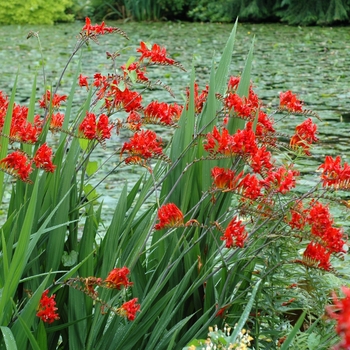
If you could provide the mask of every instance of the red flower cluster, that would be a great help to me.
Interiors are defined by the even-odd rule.
[[[150,80],[145,76],[146,69],[144,66],[141,70],[140,66],[141,67],[139,62],[132,62],[127,68],[126,65],[121,66],[121,68],[124,72],[124,78],[125,78],[129,75],[135,74],[135,80],[142,81],[146,81]]]
[[[183,226],[184,222],[184,218],[183,214],[179,208],[174,204],[173,203],[169,203],[162,206],[158,209],[158,217],[159,223],[154,226],[154,230],[159,230],[164,228],[168,228],[177,227]]]
[[[136,315],[136,313],[140,311],[140,306],[141,305],[137,304],[138,299],[136,298],[134,298],[127,302],[126,302],[119,308],[117,310],[120,316],[122,316],[128,318],[128,320],[132,321],[135,319]]]
[[[283,194],[285,194],[295,187],[296,183],[295,177],[299,175],[298,171],[291,169],[287,169],[284,165],[274,170],[269,171],[267,176],[261,183],[267,188]]]
[[[222,132],[221,135],[219,131],[214,125],[213,131],[207,134],[204,143],[204,149],[213,155],[221,154],[227,156],[240,155],[245,157],[250,156],[256,154],[258,149],[254,132],[250,129],[237,130],[237,132],[233,135],[229,135],[227,128],[222,128]]]
[[[122,91],[118,86],[116,80],[110,84],[110,91],[106,94],[105,103],[106,107],[110,112],[112,108],[120,109],[123,108],[127,112],[141,110],[142,108],[141,101],[142,103],[142,97],[139,92],[129,90],[126,86]]]
[[[241,97],[237,94],[235,93],[230,93],[225,97],[224,101],[225,107],[226,107],[230,110],[233,110],[239,118],[240,117],[246,119],[251,117],[255,106],[252,105],[249,100],[248,101],[245,97]]]
[[[230,222],[225,231],[223,236],[219,238],[226,241],[226,246],[227,248],[234,247],[234,246],[242,248],[247,237],[247,233],[245,229],[245,226],[241,225],[242,221],[238,220],[235,216]]]
[[[321,177],[323,181],[323,186],[326,187],[328,186],[337,189],[348,189],[350,186],[350,166],[345,162],[342,167],[341,162],[341,157],[337,156],[334,160],[331,156],[326,156],[323,164],[319,166],[319,169],[323,169],[322,172]]]
[[[54,321],[59,319],[59,315],[55,312],[57,311],[55,299],[55,294],[50,297],[47,296],[49,291],[45,290],[42,295],[40,301],[38,308],[38,311],[36,315],[37,316],[42,320],[47,323],[53,323]]]
[[[296,204],[291,210],[291,217],[288,223],[291,228],[294,229],[301,230],[305,227],[306,223],[306,219],[307,211],[305,211],[303,205],[301,201],[300,201],[296,203]]]
[[[42,130],[41,124],[39,116],[35,116],[34,124],[30,123],[27,119],[28,115],[28,108],[24,106],[20,106],[15,104],[13,108],[12,115],[11,125],[10,130],[10,140],[13,141],[23,142],[32,144],[37,142],[39,136]]]
[[[259,110],[258,118],[255,133],[257,140],[264,144],[274,146],[276,142],[275,130],[273,125],[274,123],[273,119],[269,118],[267,114],[263,111]],[[252,129],[253,127],[253,121],[249,121],[247,124],[246,128],[248,129]]]
[[[317,129],[317,125],[313,123],[311,118],[309,118],[295,128],[295,135],[293,135],[290,141],[290,144],[291,148],[300,147],[303,149],[306,155],[310,155],[309,148],[310,150],[310,145],[314,142],[318,141],[318,138],[316,136]]]
[[[121,153],[122,154],[126,151],[131,155],[125,159],[126,164],[130,163],[143,164],[143,160],[162,155],[161,140],[158,140],[155,132],[150,130],[142,130],[135,133],[128,142],[125,142],[122,148]]]
[[[52,149],[45,143],[38,148],[38,149],[33,159],[34,162],[37,168],[41,168],[45,170],[47,172],[51,172],[53,173],[56,167],[52,162]]]
[[[302,261],[296,261],[308,266],[315,267],[329,271],[331,268],[330,260],[331,254],[344,253],[344,248],[345,242],[343,238],[343,232],[340,228],[334,227],[334,221],[329,211],[328,207],[317,201],[313,200],[310,204],[310,208],[304,209],[302,202],[299,202],[291,211],[292,216],[288,224],[294,229],[303,230],[306,224],[310,225],[311,241],[304,252]]]
[[[163,102],[161,103],[157,101],[152,101],[149,105],[145,107],[144,112],[145,117],[143,121],[147,123],[155,123],[159,122],[164,124],[171,125],[177,122],[181,115],[183,107],[175,103],[173,105]]]
[[[336,320],[337,324],[336,329],[337,334],[342,338],[340,343],[338,344],[336,349],[350,349],[350,288],[344,286],[341,288],[344,295],[340,300],[337,296],[333,291],[333,304],[325,308],[330,317]]]
[[[89,87],[88,78],[87,76],[83,76],[81,73],[78,78],[78,83],[80,87],[84,87],[84,86],[88,89]]]
[[[94,113],[86,112],[86,115],[79,127],[79,132],[86,138],[92,140],[92,139],[103,140],[111,138],[111,131],[113,126],[109,124],[109,119],[106,114],[101,114],[97,123],[96,121],[96,116]]]
[[[53,98],[52,96],[51,98],[51,91],[49,90],[47,90],[45,94],[43,96],[41,100],[39,100],[39,105],[41,108],[45,108],[49,109],[51,103],[51,107],[54,108],[59,108],[62,102],[66,101],[67,99],[67,95],[62,95],[54,94]]]
[[[56,112],[58,113],[52,113],[50,120],[50,130],[53,132],[61,130],[64,120],[64,116],[62,113]]]
[[[173,65],[177,62],[176,61],[170,58],[166,57],[166,50],[163,46],[163,48],[156,44],[153,44],[152,48],[150,50],[144,42],[140,42],[140,48],[137,49],[137,52],[141,53],[140,61],[143,61],[146,57],[151,62],[155,63]]]
[[[112,270],[104,281],[105,285],[106,284],[107,288],[111,288],[120,290],[122,285],[126,288],[127,288],[132,285],[133,285],[133,283],[129,281],[128,276],[130,272],[131,271],[125,266],[121,268],[115,268]]]
[[[302,102],[297,98],[295,94],[293,94],[289,89],[288,91],[280,93],[280,108],[282,109],[286,109],[290,112],[301,112],[302,110]]]
[[[257,148],[255,152],[251,154],[249,159],[248,160],[250,166],[255,173],[263,173],[267,170],[269,170],[273,168],[273,164],[271,162],[271,153],[267,150],[265,146],[260,147],[262,148]]]
[[[343,234],[341,229],[333,226],[334,222],[329,211],[328,207],[317,201],[311,203],[312,206],[308,213],[307,221],[311,226],[311,234],[322,239],[323,244],[328,251],[332,253],[337,253],[344,252],[343,247],[345,243],[343,239]]]
[[[243,202],[247,198],[253,200],[257,199],[261,194],[262,187],[260,182],[257,177],[253,174],[246,174],[242,179],[243,171],[236,176],[234,171],[227,169],[218,167],[214,167],[211,171],[211,175],[214,179],[213,184],[215,188],[225,190],[233,190],[241,194]]]
[[[102,22],[99,26],[98,24],[92,25],[91,26],[91,21],[89,17],[86,17],[85,21],[85,25],[83,27],[81,31],[83,33],[87,36],[96,35],[102,35],[107,33],[120,32],[122,31],[118,28],[114,27],[106,27],[104,22]]]
[[[7,173],[20,179],[26,182],[30,182],[29,176],[32,171],[33,170],[31,166],[32,162],[30,161],[25,153],[21,151],[14,151],[6,156],[4,159],[0,160],[0,169]]]
[[[310,242],[307,246],[307,247],[303,254],[303,261],[302,261],[305,265],[322,269],[329,271],[331,268],[330,259],[330,255],[331,255],[329,251],[327,251],[325,247],[318,243],[312,242]]]
[[[199,88],[197,83],[195,83],[194,86],[194,97],[195,109],[195,113],[199,114],[202,110],[205,102],[206,102],[209,90],[209,86],[207,84],[206,87],[199,95]],[[187,103],[186,104],[186,111],[188,108],[190,94],[190,90],[188,87],[186,90]]]
[[[214,186],[218,189],[233,189],[233,181],[235,174],[235,172],[229,169],[222,168],[218,167],[214,167],[211,171],[211,177],[212,175],[214,181],[213,182]]]

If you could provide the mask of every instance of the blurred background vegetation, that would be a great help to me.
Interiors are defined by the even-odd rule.
[[[0,24],[17,24],[24,23],[51,24],[55,22],[82,19],[87,15],[95,20],[106,20],[127,19],[139,21],[168,20],[179,20],[209,22],[233,22],[238,16],[240,22],[281,22],[293,25],[325,25],[350,24],[350,0],[222,0],[64,0],[60,2],[53,0],[27,0],[24,7],[22,0],[9,0],[0,7]]]

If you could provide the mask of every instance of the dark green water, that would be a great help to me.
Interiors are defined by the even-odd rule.
[[[319,162],[327,154],[334,156],[340,153],[345,161],[350,162],[350,27],[293,27],[276,24],[239,24],[236,39],[231,70],[231,75],[238,75],[242,70],[245,58],[254,36],[255,38],[252,80],[256,91],[270,109],[277,105],[279,92],[289,89],[298,94],[305,103],[306,108],[315,110],[322,117],[322,122],[318,122],[320,139],[323,145],[313,152]],[[122,51],[120,65],[125,63],[129,56],[134,55],[140,40],[165,46],[172,57],[180,62],[187,69],[186,73],[171,67],[159,67],[153,69],[152,74],[170,86],[175,93],[177,102],[183,103],[184,88],[188,85],[192,61],[196,69],[197,79],[203,88],[207,81],[212,60],[217,63],[233,25],[221,24],[155,23],[117,23],[109,22],[108,25],[118,26],[129,35],[129,41],[115,34],[100,37],[100,46],[92,43],[90,49],[85,49],[82,58],[82,73],[92,76],[95,72],[108,73],[112,65],[106,58],[105,52]],[[38,72],[38,97],[43,93],[41,58],[36,39],[27,40],[26,36],[30,30],[39,32],[46,63],[46,72],[49,84],[56,82],[76,42],[76,37],[84,23],[74,23],[51,26],[0,26],[0,89],[10,93],[17,70],[19,70],[18,96],[17,103],[26,103],[30,94],[34,74]],[[59,90],[60,93],[69,93],[71,77],[77,67],[78,57],[70,66]],[[292,134],[295,126],[302,121],[302,117],[283,120],[282,131]],[[161,101],[172,102],[171,95],[159,89],[150,96]],[[126,169],[110,177],[107,186],[110,188],[127,175]],[[304,172],[314,171],[316,162],[305,160]],[[115,203],[115,196],[111,195],[110,202]],[[305,186],[310,186],[306,180]]]

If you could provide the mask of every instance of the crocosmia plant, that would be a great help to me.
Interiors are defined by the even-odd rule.
[[[16,103],[16,80],[12,93],[0,92],[0,194],[2,199],[0,273],[0,298],[1,346],[8,349],[246,349],[309,348],[347,348],[349,344],[349,314],[346,310],[350,289],[344,285],[342,297],[332,291],[349,282],[338,269],[346,260],[347,234],[331,212],[335,206],[345,215],[350,205],[342,193],[350,189],[350,166],[342,161],[341,155],[328,155],[314,168],[313,181],[303,186],[303,161],[312,158],[319,139],[317,131],[318,114],[306,108],[300,97],[292,91],[280,92],[279,104],[271,111],[255,92],[250,78],[253,50],[252,45],[242,74],[231,74],[230,65],[237,24],[235,24],[217,68],[213,66],[206,86],[201,90],[192,70],[190,85],[186,91],[176,91],[148,74],[154,66],[183,71],[184,67],[171,57],[171,49],[141,41],[129,59],[118,52],[105,52],[111,63],[110,71],[84,72],[84,61],[79,61],[69,94],[62,94],[60,83],[73,57],[87,46],[100,44],[101,36],[110,35],[125,41],[129,38],[120,28],[91,23],[87,17],[75,47],[57,83],[48,89],[45,74],[43,87],[35,77],[29,104],[25,107]],[[103,214],[104,199],[113,176],[137,171],[137,180],[118,184],[118,197],[115,201],[112,218],[107,220]],[[295,121],[295,130],[280,130],[285,117]],[[158,101],[158,89],[166,90],[172,102]],[[39,38],[38,33],[30,32],[28,38]],[[175,94],[185,96],[183,101],[175,100]],[[83,101],[76,102],[75,95],[84,96]]]

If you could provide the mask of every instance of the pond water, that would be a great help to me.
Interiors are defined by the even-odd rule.
[[[350,27],[294,27],[278,24],[239,24],[234,48],[231,75],[238,75],[242,71],[245,59],[253,38],[255,38],[252,80],[256,91],[266,104],[268,109],[278,105],[279,92],[289,89],[298,94],[305,103],[306,108],[315,110],[323,120],[318,125],[322,147],[313,153],[319,162],[326,154],[334,156],[340,153],[345,161],[350,162]],[[96,72],[108,73],[111,63],[106,58],[105,52],[122,51],[121,64],[125,63],[129,56],[135,55],[135,49],[141,41],[156,43],[166,47],[170,55],[188,69],[185,73],[173,67],[164,67],[154,68],[152,74],[171,87],[175,93],[177,102],[183,103],[184,88],[189,84],[191,66],[194,61],[199,85],[204,87],[208,79],[211,61],[217,62],[232,28],[231,24],[191,23],[158,23],[108,22],[107,25],[118,26],[129,35],[129,41],[117,35],[107,35],[99,39],[100,45],[92,43],[90,47],[84,50],[82,58],[82,74],[91,76]],[[25,39],[30,29],[39,33],[46,64],[45,68],[49,84],[56,82],[76,42],[76,37],[84,23],[77,22],[68,24],[58,24],[54,26],[0,26],[0,88],[9,94],[17,71],[20,71],[16,103],[26,103],[30,94],[34,74],[38,72],[38,97],[43,94],[41,57],[36,39]],[[69,93],[71,78],[77,68],[78,56],[70,65],[58,93]],[[283,131],[291,134],[295,126],[302,121],[302,116],[283,120]],[[156,91],[157,100],[168,102],[174,102],[172,98],[166,91]],[[131,176],[125,169],[111,177],[112,182]],[[307,160],[303,170],[307,172],[315,168],[315,162]],[[114,195],[109,200],[115,202]]]

